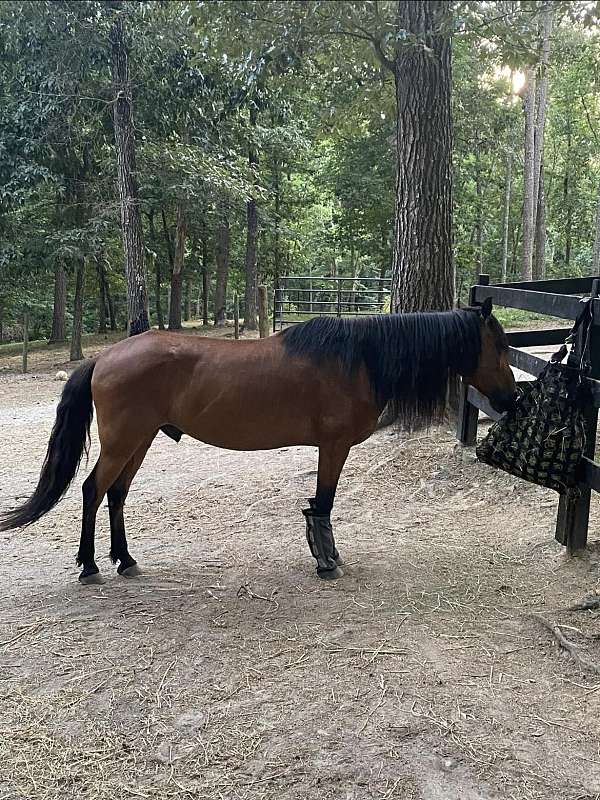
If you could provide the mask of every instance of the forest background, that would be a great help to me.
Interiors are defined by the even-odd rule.
[[[80,358],[82,334],[131,329],[137,308],[149,324],[177,329],[193,317],[217,325],[231,317],[233,294],[239,293],[247,329],[255,327],[256,283],[276,287],[282,275],[305,274],[363,278],[392,276],[392,308],[410,311],[462,302],[478,273],[489,273],[493,281],[594,274],[600,272],[600,36],[595,2],[259,2],[3,2],[0,8],[0,344],[22,338],[23,310],[28,310],[32,339],[71,340],[71,358]],[[435,241],[435,252],[420,246]]]

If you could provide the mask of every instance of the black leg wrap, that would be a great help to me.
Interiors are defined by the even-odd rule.
[[[334,553],[336,552],[329,514],[324,515],[316,514],[314,508],[302,510],[306,520],[306,536],[311,552],[317,563],[317,573],[320,578],[327,580],[335,579],[343,576],[343,572],[336,562]]]
[[[335,544],[335,540],[333,536],[333,532],[331,532],[332,539],[333,545],[333,557],[335,561],[338,566],[343,566],[344,562],[339,553],[337,549]],[[316,498],[308,498],[308,502],[312,511],[315,512],[316,508]],[[307,524],[307,540],[308,538],[308,522]],[[329,520],[329,515],[327,515],[327,516]],[[310,547],[310,541],[309,544]]]

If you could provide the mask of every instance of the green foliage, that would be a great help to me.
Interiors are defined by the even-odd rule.
[[[246,200],[256,197],[260,216],[259,269],[261,279],[272,283],[278,273],[374,276],[389,270],[393,235],[396,95],[391,61],[409,37],[397,27],[396,1],[274,2],[270,0],[109,4],[95,1],[6,2],[0,4],[0,309],[6,335],[17,334],[23,306],[28,305],[41,336],[50,330],[55,265],[60,258],[66,266],[70,310],[76,259],[88,260],[84,325],[89,332],[98,325],[96,256],[105,260],[119,324],[123,324],[125,295],[112,122],[109,30],[115,13],[126,15],[136,135],[137,161],[146,248],[163,273],[159,290],[165,309],[177,204],[184,201],[189,217],[185,276],[194,302],[198,297],[203,241],[213,279],[216,227],[225,214],[231,227],[229,291],[242,293]],[[507,153],[512,155],[513,183],[509,219],[509,278],[519,275],[523,121],[521,98],[511,90],[509,69],[522,70],[538,58],[540,3],[456,2],[447,23],[453,33],[454,201],[455,264],[462,298],[479,268],[500,279]],[[599,37],[591,4],[558,2],[552,43],[544,164],[549,276],[589,273],[600,168]],[[151,314],[155,308],[155,278],[148,275]],[[248,165],[249,147],[258,152],[258,168]]]

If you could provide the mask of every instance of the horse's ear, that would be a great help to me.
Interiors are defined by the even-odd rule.
[[[489,297],[484,300],[481,306],[481,313],[484,319],[488,319],[491,316],[493,308],[492,299]]]

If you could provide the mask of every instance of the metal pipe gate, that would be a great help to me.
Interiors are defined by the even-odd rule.
[[[385,299],[390,295],[390,278],[368,277],[354,278],[350,277],[305,275],[303,276],[285,276],[281,278],[274,294],[273,331],[281,330],[285,325],[304,321],[312,316],[357,316],[384,312]]]

